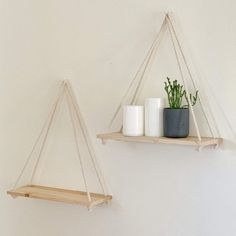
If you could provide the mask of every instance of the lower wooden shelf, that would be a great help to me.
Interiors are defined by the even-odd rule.
[[[93,206],[101,204],[108,201],[112,199],[112,195],[105,195],[97,193],[90,193],[91,199],[91,201],[88,201],[87,194],[86,192],[80,191],[70,190],[43,186],[33,185],[28,185],[26,186],[21,187],[11,190],[7,191],[7,194],[11,195],[13,198],[20,197],[24,197],[48,200],[61,202],[73,204],[77,204],[85,206],[89,208],[93,207]]]
[[[112,140],[130,142],[151,143],[175,144],[180,145],[186,145],[195,146],[199,148],[199,149],[208,146],[213,146],[217,147],[223,142],[223,138],[218,138],[202,137],[200,142],[197,137],[189,136],[185,138],[175,138],[157,137],[137,136],[133,137],[129,136],[125,136],[120,132],[112,132],[114,133],[99,134],[98,133],[97,138],[101,139],[104,144],[108,140]]]

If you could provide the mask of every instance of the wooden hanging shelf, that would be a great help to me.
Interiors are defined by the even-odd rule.
[[[223,142],[223,138],[218,138],[220,135],[218,128],[214,126],[216,122],[210,123],[215,119],[209,108],[209,113],[206,113],[207,109],[206,99],[203,99],[201,93],[199,93],[199,104],[212,137],[201,137],[199,126],[192,103],[190,100],[190,94],[188,90],[188,82],[185,78],[185,70],[186,70],[191,83],[191,84],[196,92],[197,89],[194,77],[191,72],[191,69],[188,63],[176,30],[172,18],[168,12],[164,18],[162,25],[145,57],[128,87],[119,104],[116,109],[109,126],[112,127],[112,126],[120,114],[124,105],[127,104],[134,105],[138,105],[145,83],[147,83],[147,78],[157,52],[166,32],[169,32],[177,63],[184,89],[186,93],[186,97],[189,105],[189,110],[193,119],[194,126],[197,137],[190,136],[186,138],[177,138],[155,137],[148,137],[144,136],[138,137],[131,137],[125,136],[121,133],[109,133],[97,135],[97,138],[102,139],[103,144],[108,140],[113,140],[130,142],[151,143],[158,143],[169,144],[184,145],[195,146],[199,151],[204,147],[210,146],[217,147]],[[216,133],[217,138],[214,138]]]
[[[112,199],[113,196],[107,195],[107,189],[104,178],[102,177],[102,173],[96,161],[96,155],[94,150],[84,121],[70,83],[66,80],[61,83],[58,95],[52,107],[52,109],[27,159],[16,181],[14,189],[7,191],[7,194],[11,195],[13,198],[22,197],[40,199],[75,204],[79,204],[87,207],[90,209],[95,206],[108,201]],[[34,180],[43,150],[47,140],[49,132],[55,119],[55,117],[62,103],[63,98],[66,99],[72,124],[75,143],[77,151],[77,158],[79,162],[83,180],[85,192],[83,191],[77,191],[73,190],[56,188],[44,186],[33,185]],[[87,151],[89,155],[87,155],[91,160],[99,182],[103,194],[90,192],[87,183],[83,160],[81,157],[79,146],[79,138],[84,140],[86,147],[85,151]],[[30,183],[29,185],[18,187],[21,182],[24,173],[32,158],[37,153],[37,158],[34,165]],[[79,136],[79,131],[82,131],[82,136]]]
[[[112,132],[114,133],[99,134],[98,133],[97,138],[101,139],[103,143],[104,144],[105,144],[107,140],[112,140],[130,142],[151,143],[173,144],[182,145],[186,145],[195,146],[199,148],[202,148],[208,146],[213,146],[217,147],[223,142],[223,138],[218,138],[202,137],[200,142],[197,137],[189,136],[186,138],[176,138],[158,137],[138,136],[133,137],[129,136],[125,136],[120,132]]]
[[[107,202],[113,198],[109,195],[105,195],[97,193],[90,193],[91,199],[90,203],[87,197],[87,193],[82,191],[79,191],[63,189],[50,187],[34,185],[28,185],[26,186],[21,187],[11,190],[7,191],[7,194],[11,195],[14,198],[19,197],[23,197],[40,199],[68,203],[73,204],[77,204],[85,206],[89,208]]]

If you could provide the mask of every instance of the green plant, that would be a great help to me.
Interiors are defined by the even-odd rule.
[[[165,86],[165,90],[167,94],[168,97],[169,107],[173,109],[177,109],[189,107],[189,100],[188,100],[186,91],[183,86],[176,80],[175,80],[172,82],[170,78],[167,77],[167,82],[164,82]],[[190,94],[189,97],[191,104],[193,107],[196,103],[198,98],[198,92],[197,90],[195,95]],[[184,97],[187,103],[186,105],[183,105],[183,99]]]

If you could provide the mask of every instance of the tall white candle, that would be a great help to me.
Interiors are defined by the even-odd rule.
[[[163,110],[165,106],[165,102],[164,98],[147,98],[145,101],[145,135],[147,136],[154,137],[158,137],[163,136]]]
[[[123,108],[123,134],[126,136],[140,136],[144,135],[144,108],[143,106],[131,105],[125,105]]]

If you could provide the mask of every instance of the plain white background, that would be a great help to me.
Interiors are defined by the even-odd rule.
[[[0,0],[0,102],[1,106],[0,159],[0,236],[73,236],[78,235],[111,236],[127,236],[131,235],[142,236],[234,236],[236,232],[236,156],[231,142],[233,137],[224,117],[223,112],[235,130],[236,115],[235,102],[236,17],[235,12],[236,6],[234,0],[178,0],[118,0],[88,0],[52,0],[33,1]],[[199,153],[189,147],[111,142],[103,147],[97,139],[95,134],[108,131],[108,124],[122,96],[159,29],[165,11],[172,11],[186,48],[195,74],[200,76],[204,85],[200,89],[211,106],[221,133],[228,139],[226,148],[218,150],[206,149]],[[91,214],[83,207],[58,203],[28,199],[12,199],[6,195],[6,190],[12,187],[30,150],[48,112],[57,90],[59,81],[65,77],[71,80],[101,165],[114,198],[111,205],[96,208]],[[68,117],[66,110],[61,112],[48,142],[36,181],[41,183],[67,187],[82,187],[81,176],[77,165]],[[150,79],[140,101],[149,96],[163,96],[163,81],[167,75],[178,80],[179,76],[168,36],[166,36],[150,75]],[[89,173],[91,189],[97,190],[93,175]],[[206,125],[201,121],[201,130],[207,133]]]

